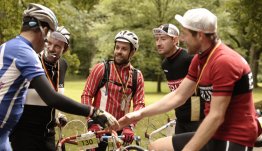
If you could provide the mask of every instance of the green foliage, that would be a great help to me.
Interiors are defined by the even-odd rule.
[[[262,35],[260,34],[262,31],[261,24],[262,26],[262,1],[256,0],[233,0],[227,2],[226,8],[230,14],[232,20],[229,25],[232,29],[233,28],[236,32],[230,34],[230,37],[234,40],[237,45],[236,49],[241,51],[241,53],[246,59],[249,63],[253,72],[254,84],[255,87],[258,86],[257,83],[260,74],[259,69],[261,69],[261,63],[259,66],[259,62],[261,62],[262,45],[261,43],[262,39]]]
[[[66,56],[69,67],[69,73],[74,74],[78,73],[84,75],[88,74],[87,69],[90,68],[90,63],[92,59],[93,55],[97,50],[94,44],[94,39],[90,38],[88,33],[93,19],[91,15],[88,14],[88,11],[92,10],[93,6],[99,2],[95,0],[82,1],[78,1],[70,0],[55,0],[51,1],[45,0],[34,0],[34,3],[38,3],[46,6],[53,10],[57,17],[59,21],[59,25],[65,26],[71,33],[71,50],[72,56],[70,53]],[[0,44],[9,39],[10,39],[19,34],[21,23],[23,10],[26,9],[29,2],[33,2],[30,0],[12,0],[3,2],[1,1],[0,5],[1,5],[0,16],[1,21],[0,24]],[[80,59],[80,66],[79,64]]]
[[[13,0],[5,1],[1,0],[0,3],[0,21],[0,44],[12,38],[19,33],[19,32],[21,25],[21,19],[22,13],[21,13],[23,8],[20,3],[17,2],[17,0]]]
[[[140,69],[143,73],[146,79],[152,79],[156,80],[157,76],[161,75],[163,74],[160,67],[161,59],[156,52],[154,44],[154,39],[152,35],[152,29],[160,24],[158,19],[159,17],[164,22],[165,17],[163,16],[168,16],[166,20],[170,20],[174,17],[169,14],[171,10],[172,5],[168,5],[175,1],[166,1],[163,7],[160,2],[162,12],[156,13],[158,9],[156,6],[158,3],[158,1],[152,1],[155,3],[150,3],[150,1],[137,1],[133,0],[129,1],[114,0],[110,1],[104,0],[98,5],[94,11],[101,17],[99,21],[95,23],[95,25],[92,31],[92,35],[93,35],[98,39],[96,45],[99,51],[97,53],[95,57],[94,63],[112,57],[113,48],[114,44],[114,39],[115,34],[121,30],[125,29],[130,30],[134,32],[138,35],[140,45],[139,49],[132,60],[132,64],[136,67]],[[154,15],[157,14],[163,15],[160,17]]]
[[[88,69],[90,68],[92,59],[94,54],[96,53],[97,49],[95,45],[95,41],[89,34],[92,23],[95,17],[90,13],[89,12],[98,1],[86,0],[88,1],[80,0],[79,1],[73,0],[63,0],[65,1],[61,1],[58,7],[56,13],[58,17],[59,15],[59,20],[60,24],[65,26],[69,30],[71,34],[70,45],[72,51],[70,52],[73,54],[80,60],[80,64],[78,68],[70,69],[75,75],[76,73],[83,76],[87,76],[89,74]],[[69,63],[75,64],[75,62],[71,62]]]
[[[72,52],[68,51],[64,54],[63,55],[63,56],[66,60],[68,64],[68,67],[67,74],[74,75],[78,73],[79,65],[80,67],[80,62],[76,54],[72,54],[70,53]]]
[[[145,79],[150,80],[157,80],[158,76],[163,77],[163,73],[160,66],[162,58],[158,54],[156,50],[155,45],[154,39],[152,33],[152,29],[162,24],[167,23],[172,23],[178,25],[174,18],[174,14],[183,14],[188,9],[198,7],[205,7],[215,12],[219,12],[218,6],[222,5],[222,2],[215,0],[204,1],[196,0],[198,1],[180,0],[151,0],[137,1],[133,0],[129,1],[113,0],[103,0],[96,6],[94,10],[95,14],[99,14],[100,18],[94,25],[92,32],[96,39],[98,39],[96,45],[99,51],[95,55],[95,60],[93,60],[93,64],[104,59],[108,58],[112,56],[113,48],[113,38],[116,33],[121,30],[126,29],[133,31],[138,35],[140,43],[140,47],[138,51],[132,60],[132,64],[143,72]],[[228,13],[219,13],[222,17],[228,15]],[[190,6],[188,5],[190,1]]]
[[[193,8],[202,7],[209,9],[217,15],[218,19],[218,27],[219,35],[224,42],[232,47],[236,50],[251,63],[250,52],[251,48],[255,50],[257,58],[253,58],[253,61],[261,62],[260,55],[262,48],[262,35],[260,34],[262,31],[261,25],[262,21],[262,0],[209,0],[205,1],[201,0],[146,0],[142,1],[132,0],[127,1],[119,0],[55,0],[51,1],[47,0],[34,0],[33,2],[42,4],[52,9],[55,13],[59,21],[59,25],[64,25],[71,33],[71,53],[76,55],[80,61],[78,70],[72,61],[75,59],[69,59],[69,64],[73,64],[70,73],[81,75],[85,77],[89,74],[89,69],[96,63],[108,58],[112,58],[114,45],[114,36],[121,30],[127,29],[133,31],[139,36],[140,46],[138,51],[132,59],[132,64],[143,72],[145,79],[155,80],[159,77],[164,77],[160,65],[162,58],[158,54],[156,50],[155,43],[152,33],[152,29],[164,23],[172,23],[180,27],[174,18],[175,14],[184,14],[186,10]],[[0,20],[0,43],[12,38],[18,34],[20,29],[22,14],[27,5],[31,0],[0,0]]]

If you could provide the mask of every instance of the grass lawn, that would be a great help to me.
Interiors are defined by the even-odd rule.
[[[151,117],[150,118],[146,118],[142,120],[137,124],[135,132],[136,132],[136,135],[141,136],[142,141],[142,145],[143,147],[147,146],[148,142],[148,140],[144,137],[144,133],[148,130],[149,133],[153,131],[157,126],[157,128],[166,123],[168,117],[173,118],[174,116],[174,111],[173,111],[168,112],[168,113]],[[145,90],[146,94],[145,97],[146,105],[153,103],[161,98],[167,93],[169,92],[166,82],[162,82],[162,93],[156,93],[156,89],[157,85],[156,82],[146,81],[145,84]],[[65,84],[65,95],[76,100],[80,102],[81,98],[81,95],[84,88],[85,82],[85,80],[74,80],[72,81],[66,81]],[[73,135],[79,133],[83,133],[84,131],[84,126],[80,123],[79,122],[75,123],[69,124],[67,128],[63,132],[65,136]],[[254,102],[257,103],[262,100],[262,88],[259,88],[254,90]],[[81,122],[85,123],[85,118],[83,117],[78,116],[74,115],[66,114],[69,120],[73,120],[77,119],[83,121]],[[75,146],[68,145],[67,149],[70,150],[76,150]],[[146,128],[149,127],[148,129]],[[162,136],[157,136],[160,137]]]

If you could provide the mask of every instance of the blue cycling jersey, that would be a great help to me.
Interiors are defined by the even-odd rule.
[[[0,136],[1,140],[3,135],[10,131],[15,125],[18,121],[23,111],[23,105],[25,101],[26,92],[27,92],[30,81],[35,77],[45,74],[37,55],[35,51],[33,50],[31,42],[30,42],[21,36],[17,36],[17,37],[5,43],[0,46]]]

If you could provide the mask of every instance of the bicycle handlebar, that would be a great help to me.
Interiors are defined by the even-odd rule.
[[[109,139],[112,139],[114,147],[119,149],[123,142],[122,139],[125,137],[121,135],[119,137],[116,132],[112,130],[113,131],[106,130],[102,130],[100,131],[95,131],[97,132],[89,131],[86,133],[78,135],[66,137],[60,140],[57,145],[57,150],[60,151],[62,147],[63,144],[67,143],[71,144],[78,145],[77,139],[80,140],[83,138],[85,138],[91,135],[95,135],[95,136],[99,135],[103,135],[104,136],[101,136],[99,140],[102,141],[109,141]],[[140,136],[134,136],[134,140],[138,146],[141,140]],[[104,135],[102,134],[106,134],[107,133],[111,133],[111,135],[110,136]]]

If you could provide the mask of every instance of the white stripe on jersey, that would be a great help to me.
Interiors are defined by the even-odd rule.
[[[106,85],[104,86],[100,89],[101,93],[101,98],[100,107],[99,108],[103,110],[106,110],[106,106],[108,97],[108,95],[105,95],[106,91]]]
[[[28,92],[26,96],[26,100],[25,104],[28,105],[44,106],[48,106],[41,98],[38,94],[34,88],[30,88],[29,87]],[[64,88],[58,88],[58,93],[63,94],[64,90]]]
[[[5,95],[4,94],[6,94],[10,88],[10,87],[20,75],[20,71],[17,69],[16,64],[16,58],[15,58],[9,67],[6,71],[5,73],[1,78],[0,83],[3,83],[4,85],[0,90],[0,98],[0,103],[1,103]],[[17,98],[17,97],[21,90],[22,89],[25,87],[25,84],[29,85],[29,82],[25,79],[16,92],[10,103],[9,107],[8,105],[7,113],[6,113],[1,125],[0,126],[2,129],[5,124],[7,120],[8,120],[13,107],[14,103]],[[0,64],[1,70],[3,67],[3,58],[5,50],[5,45],[4,43],[0,54],[1,60]],[[9,82],[9,81],[13,81],[14,82]]]
[[[31,88],[27,90],[29,91],[28,92],[26,96],[26,100],[25,104],[28,105],[32,105],[43,106],[47,106],[47,105],[41,98],[38,94],[35,89]]]
[[[5,43],[2,45],[2,49],[0,51],[0,58],[3,58],[4,54],[5,48],[6,43]],[[0,70],[3,66],[3,59],[0,59]]]
[[[16,101],[17,97],[20,92],[24,87],[25,84],[29,82],[25,79],[25,81],[21,84],[19,88],[16,92],[9,106],[6,114],[3,120],[1,126],[0,124],[0,128],[3,128],[6,122],[9,118],[11,112],[15,101]]]
[[[0,104],[3,99],[4,99],[5,95],[3,94],[6,94],[10,88],[10,87],[20,75],[20,71],[16,68],[15,62],[16,60],[15,58],[9,67],[3,75],[0,80],[1,85],[0,92]],[[12,99],[17,99],[17,96],[16,96]],[[24,83],[19,87],[23,86]],[[1,53],[1,57],[3,57],[2,55]],[[4,59],[0,59],[1,61]],[[3,49],[1,52],[2,53]],[[3,83],[3,88],[2,86]]]

